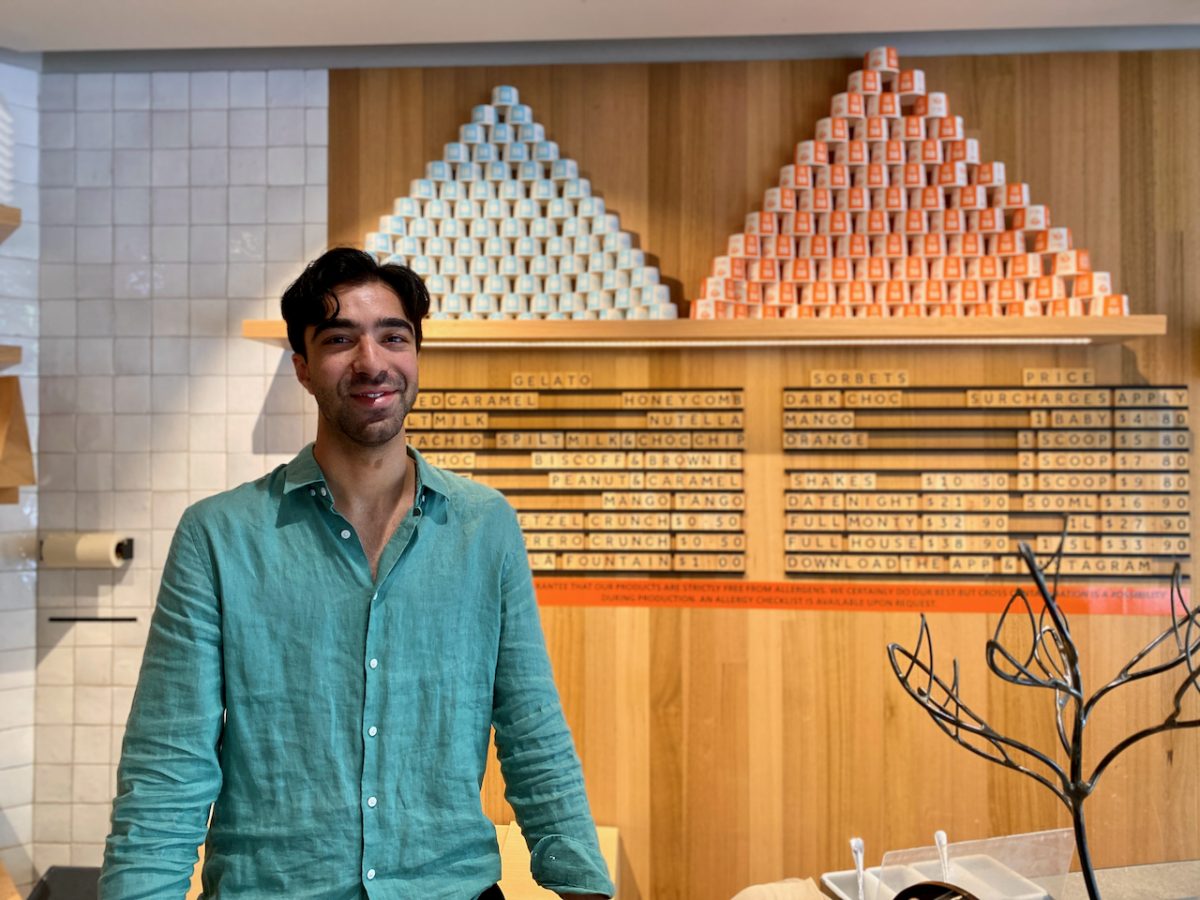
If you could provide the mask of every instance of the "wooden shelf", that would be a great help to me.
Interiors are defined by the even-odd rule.
[[[21,224],[21,213],[20,209],[10,206],[0,205],[0,243],[7,239]]]
[[[736,349],[800,346],[996,345],[1081,344],[1111,343],[1166,334],[1166,316],[1153,315],[1123,317],[898,319],[865,325],[857,320],[615,321],[465,321],[429,320],[424,323],[424,347],[565,348],[687,348]],[[242,336],[288,349],[285,326],[282,320],[244,320]]]
[[[22,347],[13,345],[0,345],[0,370],[20,363],[22,359]]]

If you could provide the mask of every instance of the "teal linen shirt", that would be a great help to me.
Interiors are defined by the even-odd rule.
[[[564,893],[613,893],[590,813],[580,767],[552,678],[521,533],[513,509],[496,491],[428,465],[416,451],[416,503],[384,548],[375,580],[354,529],[338,512],[310,447],[262,479],[202,501],[186,511],[173,538],[125,737],[100,887],[101,900],[182,899],[207,826],[204,896],[233,900],[271,898],[471,900],[501,877],[495,829],[482,812],[480,793],[492,727],[508,795],[531,850],[533,875],[545,888]]]

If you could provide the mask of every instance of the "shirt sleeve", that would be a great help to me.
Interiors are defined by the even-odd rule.
[[[112,816],[112,830],[107,840],[99,890],[101,900],[184,898],[206,829],[210,808],[220,789],[221,777],[217,751],[224,719],[219,603],[209,557],[200,550],[190,509],[184,516],[173,538],[150,628],[137,687],[125,735]]]
[[[500,646],[496,673],[493,719],[497,752],[506,786],[506,797],[513,808],[531,854],[532,875],[543,888],[561,893],[599,894],[611,897],[615,891],[600,849],[585,790],[581,766],[563,714],[545,646],[525,546],[514,513],[509,508],[502,582]]]

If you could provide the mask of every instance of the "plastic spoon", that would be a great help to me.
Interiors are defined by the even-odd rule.
[[[859,837],[850,838],[850,846],[854,860],[857,878],[857,888],[858,900],[865,900],[864,867],[864,859],[865,853],[863,840]]]
[[[950,868],[947,835],[943,830],[937,830],[934,834],[934,839],[938,854],[941,867],[942,881],[946,883],[950,883]]]

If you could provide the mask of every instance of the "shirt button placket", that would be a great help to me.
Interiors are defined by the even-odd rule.
[[[378,781],[378,767],[377,742],[369,740],[365,742],[363,770],[360,787],[364,804],[363,834],[364,838],[364,867],[367,859],[374,855],[374,847],[378,845],[380,831],[373,812],[378,804],[378,798],[369,792]],[[379,711],[380,695],[378,683],[381,674],[379,658],[370,655],[366,663],[365,676],[366,680],[364,696],[364,722],[379,722]],[[368,610],[367,633],[368,654],[374,641],[375,607],[379,594],[375,592],[371,595]],[[363,875],[368,882],[374,880],[377,874],[374,867],[366,867]],[[378,733],[378,727],[373,724],[365,728],[366,735],[373,739]],[[350,531],[342,531],[343,538],[348,538]]]

